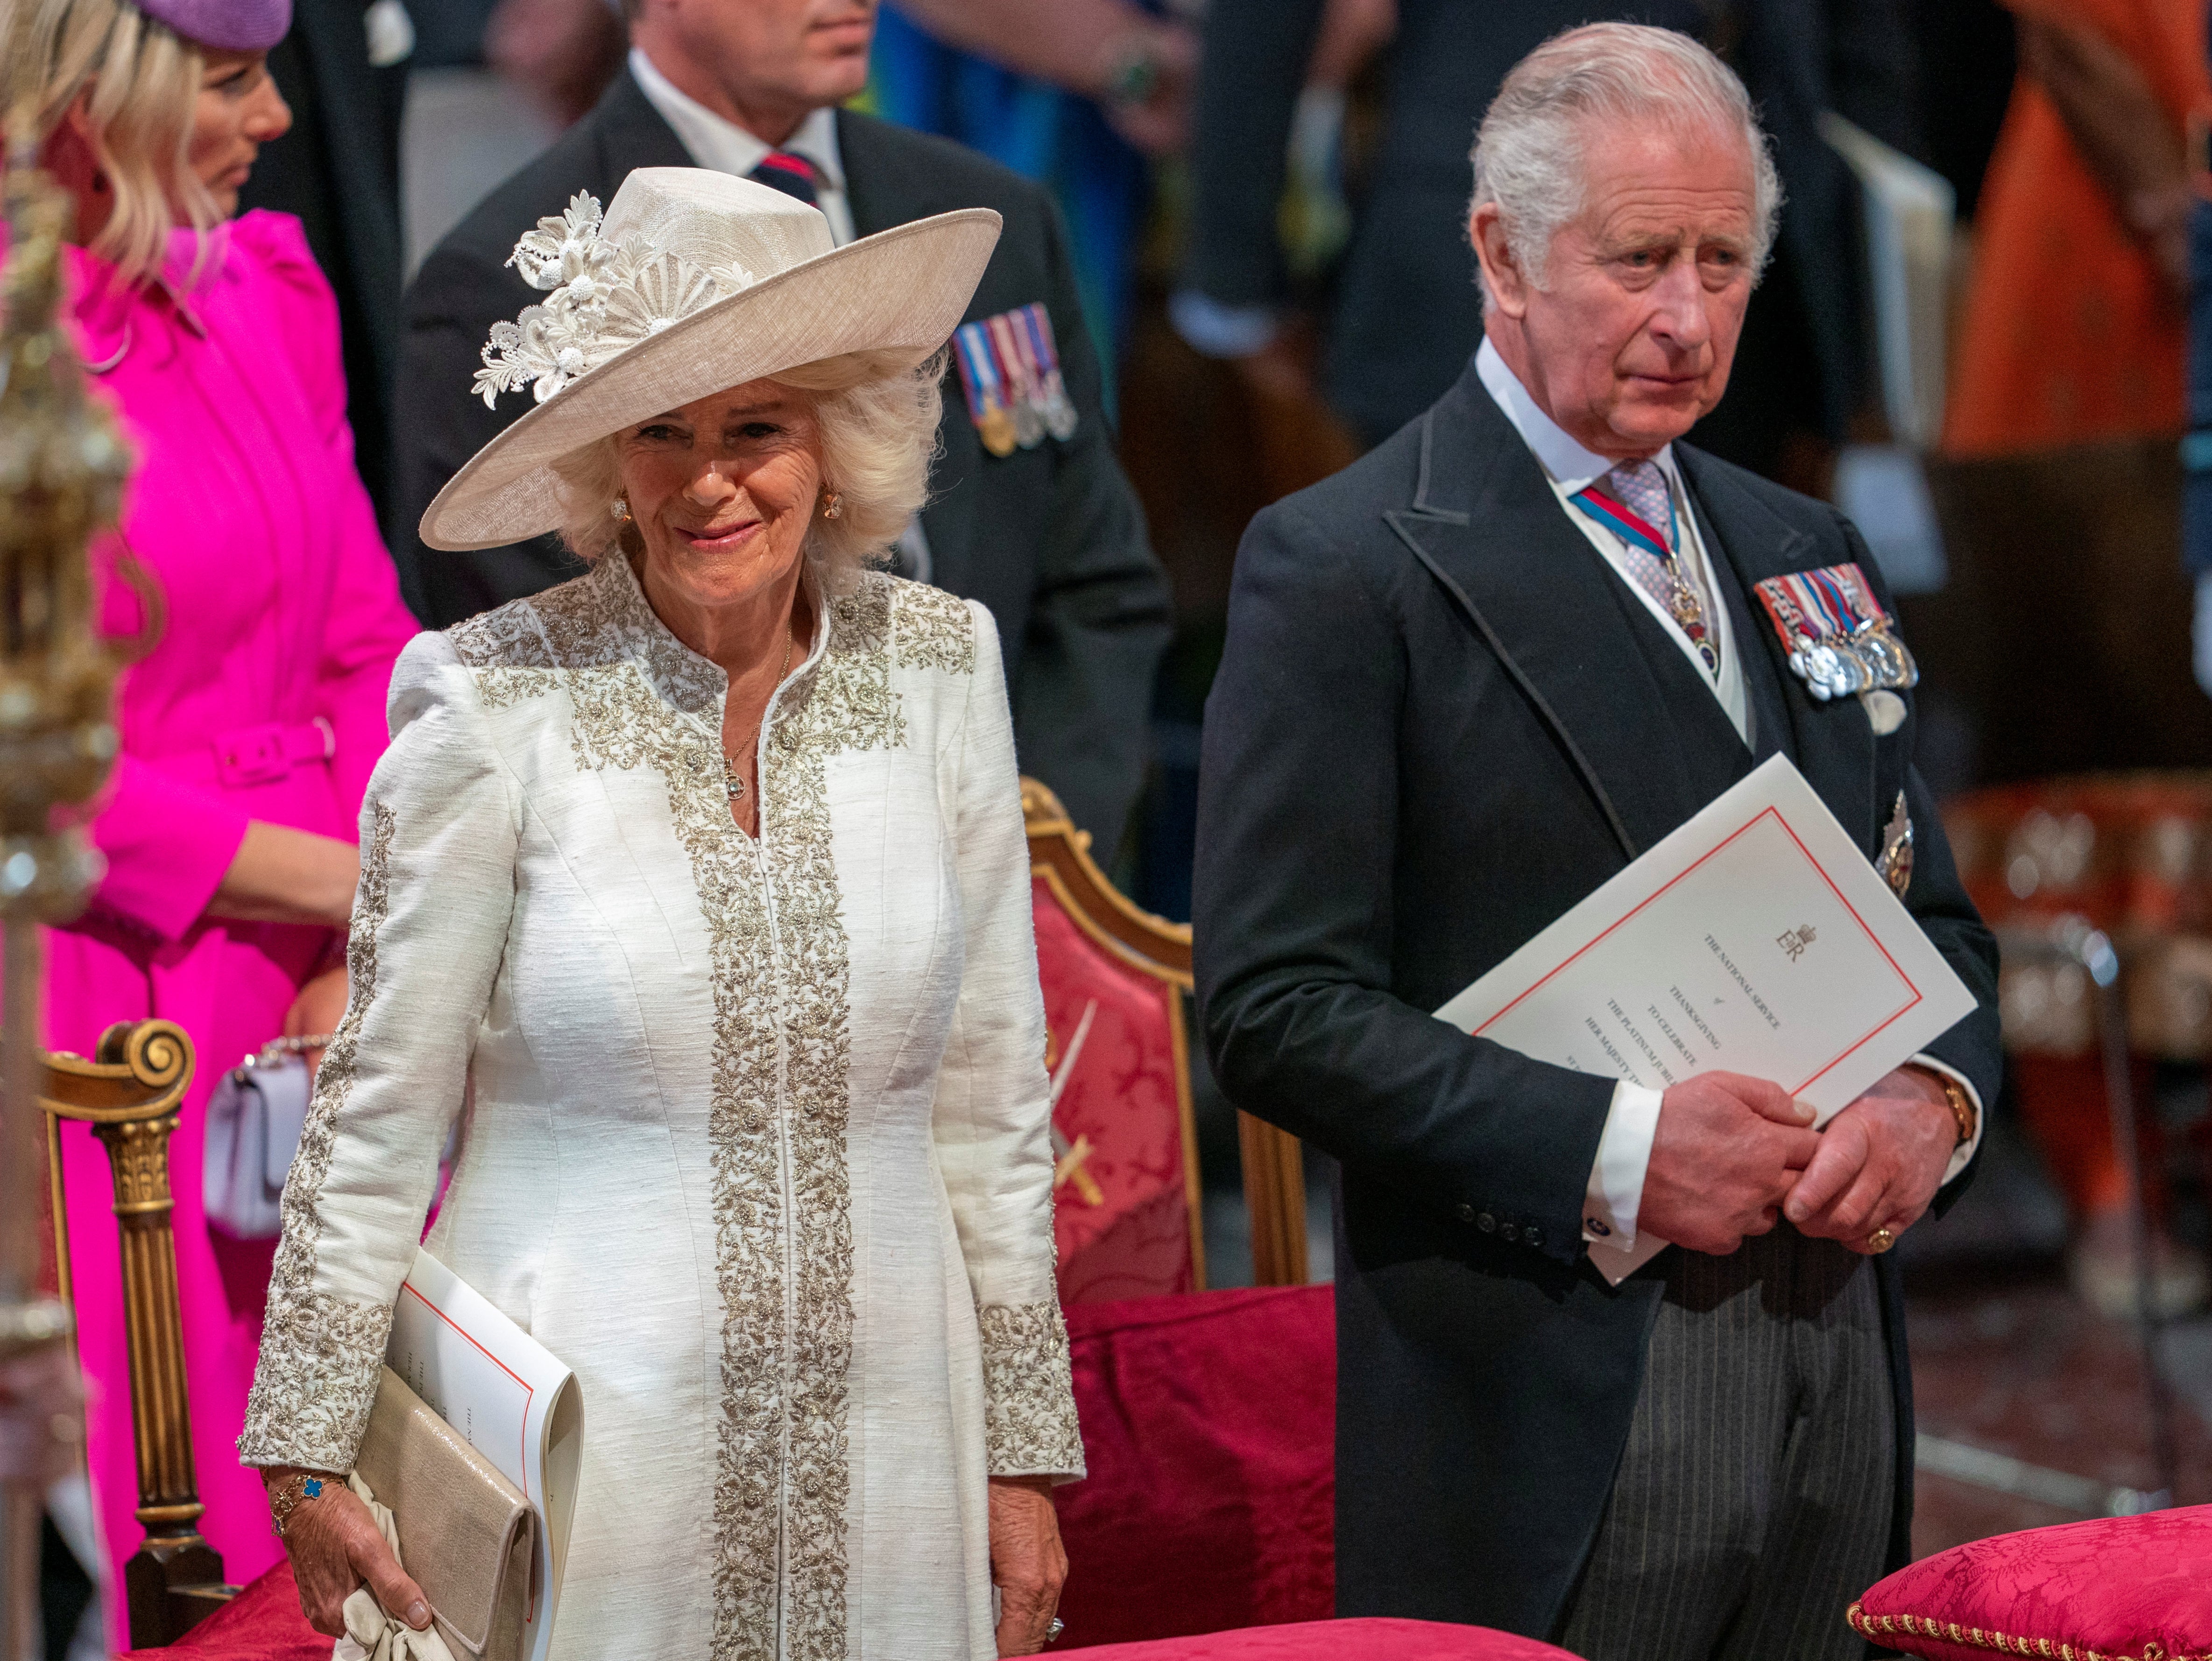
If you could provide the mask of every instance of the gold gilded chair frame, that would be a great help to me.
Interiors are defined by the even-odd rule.
[[[1090,855],[1091,835],[1075,826],[1054,794],[1036,779],[1023,778],[1022,796],[1033,874],[1045,883],[1080,931],[1114,958],[1186,993],[1193,988],[1190,926],[1170,922],[1137,907],[1117,890]],[[1261,1286],[1303,1285],[1309,1276],[1302,1152],[1297,1137],[1239,1110],[1238,1123],[1243,1181],[1251,1227],[1255,1283]],[[1182,997],[1169,1002],[1194,1258],[1203,1287],[1200,1187]]]
[[[74,1304],[59,1125],[64,1119],[88,1123],[109,1154],[119,1239],[123,1297],[140,1502],[136,1513],[147,1535],[125,1566],[125,1594],[131,1643],[137,1648],[169,1645],[237,1592],[224,1582],[222,1559],[197,1529],[204,1508],[198,1498],[183,1354],[168,1149],[195,1062],[191,1040],[175,1024],[157,1019],[111,1026],[102,1035],[93,1060],[59,1051],[46,1056],[42,1090],[58,1288],[63,1300]]]

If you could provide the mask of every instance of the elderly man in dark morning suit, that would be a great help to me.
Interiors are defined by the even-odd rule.
[[[1852,564],[1887,603],[1861,538],[1835,511],[1674,441],[1717,399],[1772,222],[1775,182],[1736,77],[1684,35],[1609,23],[1559,36],[1516,66],[1483,123],[1471,230],[1489,300],[1486,346],[1432,409],[1348,470],[1256,518],[1237,557],[1225,656],[1206,712],[1195,889],[1197,987],[1216,1076],[1237,1104],[1310,1140],[1339,1159],[1339,1612],[1474,1621],[1553,1639],[1593,1661],[1810,1661],[1857,1653],[1846,1604],[1907,1551],[1912,1435],[1899,1281],[1882,1250],[1963,1184],[1999,1073],[1994,945],[1961,889],[1930,798],[1912,765],[1913,705],[1904,688],[1821,703],[1796,678],[1753,593],[1764,579]],[[1537,1062],[1432,1019],[1434,1011],[1776,751],[1790,757],[1978,998],[1980,1008],[1815,1133],[1777,1085],[1715,1074],[1658,1092]],[[1649,1234],[1674,1246],[1615,1285],[1591,1253]],[[1589,514],[1593,490],[1650,531],[1650,547]],[[1917,839],[1910,865],[1891,849],[1905,819]]]
[[[1859,288],[1854,192],[1844,165],[1818,132],[1819,114],[1830,108],[1906,152],[1917,150],[1916,68],[1907,7],[1897,0],[1400,0],[1382,131],[1328,322],[1323,390],[1367,443],[1378,442],[1440,396],[1481,336],[1479,301],[1467,270],[1465,137],[1518,58],[1558,30],[1607,16],[1688,30],[1724,50],[1747,78],[1774,145],[1787,196],[1771,271],[1750,312],[1734,393],[1698,432],[1698,441],[1756,471],[1772,473],[1793,431],[1841,441],[1862,383],[1868,315]],[[1293,109],[1323,9],[1323,0],[1212,0],[1207,9],[1191,167],[1194,201],[1177,315],[1193,293],[1212,302],[1222,350],[1248,350],[1290,289],[1274,223]]]
[[[1043,190],[970,150],[837,107],[864,87],[875,0],[629,0],[631,58],[593,111],[482,204],[429,255],[408,292],[397,422],[400,510],[395,546],[410,604],[439,627],[574,575],[576,568],[550,541],[461,555],[428,551],[414,534],[422,509],[469,456],[530,406],[514,396],[491,411],[466,390],[489,331],[537,297],[507,262],[519,237],[582,191],[605,203],[635,167],[696,165],[750,174],[817,204],[839,243],[958,207],[992,207],[1005,217],[1002,236],[967,315],[973,321],[1044,302],[1077,420],[1072,435],[990,454],[951,368],[931,501],[899,547],[899,570],[988,605],[1000,624],[1022,769],[1043,779],[1110,859],[1143,781],[1152,675],[1169,633],[1169,593],[1103,415],[1100,368],[1082,315],[1064,228]]]

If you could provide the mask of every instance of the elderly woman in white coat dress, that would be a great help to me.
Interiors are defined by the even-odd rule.
[[[650,1656],[973,1661],[1042,1646],[1065,1571],[1048,1489],[1083,1470],[1053,1262],[1048,1101],[1024,829],[1000,647],[983,607],[867,568],[921,503],[939,410],[937,362],[996,241],[998,216],[976,210],[915,223],[836,250],[816,209],[721,173],[660,168],[631,174],[606,210],[581,197],[518,247],[516,265],[550,298],[493,336],[479,392],[534,384],[540,403],[459,472],[422,521],[432,546],[491,546],[558,528],[592,567],[582,578],[411,643],[392,683],[392,743],[367,794],[348,1013],[325,1061],[291,1179],[241,1457],[265,1471],[309,1618],[332,1634],[356,1585],[418,1628],[430,1613],[343,1482],[368,1419],[391,1317],[467,1086],[460,1155],[428,1248],[576,1371],[586,1405],[583,1459],[552,1654],[580,1661]]]

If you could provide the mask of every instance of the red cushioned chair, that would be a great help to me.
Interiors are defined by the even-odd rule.
[[[1139,910],[1118,891],[1090,856],[1091,836],[1075,826],[1048,787],[1027,778],[1021,788],[1033,871],[1035,920],[1048,1029],[1048,1066],[1053,1075],[1057,1233],[1061,1300],[1066,1305],[1200,1291],[1205,1287],[1198,1166],[1191,1105],[1183,997],[1192,986],[1190,930]],[[1304,1183],[1297,1139],[1242,1113],[1238,1116],[1244,1187],[1252,1223],[1255,1281],[1263,1287],[1306,1281]]]

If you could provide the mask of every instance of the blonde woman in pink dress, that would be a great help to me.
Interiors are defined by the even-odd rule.
[[[205,1102],[224,1070],[278,1035],[329,1031],[345,1006],[343,933],[357,876],[356,820],[365,782],[386,745],[385,700],[392,660],[415,632],[353,463],[334,301],[294,218],[260,212],[230,219],[258,149],[291,124],[262,59],[289,27],[289,0],[0,0],[0,14],[29,9],[44,64],[44,159],[78,206],[71,269],[77,337],[94,386],[111,399],[139,462],[125,498],[121,539],[98,549],[104,630],[122,637],[152,630],[155,643],[125,677],[118,703],[123,756],[92,833],[108,865],[86,916],[48,937],[48,1043],[88,1054],[108,1023],[159,1015],[179,1022],[196,1042],[199,1068],[171,1150],[189,1399],[205,1532],[234,1581],[250,1579],[279,1557],[258,1479],[234,1455],[257,1351],[273,1242],[236,1243],[209,1231],[199,1192]],[[140,1536],[108,1161],[82,1126],[66,1131],[67,1202],[89,1407],[90,1469],[114,1579]],[[145,604],[117,569],[125,547],[151,580]],[[121,1597],[109,1597],[110,1640],[123,1647]]]

